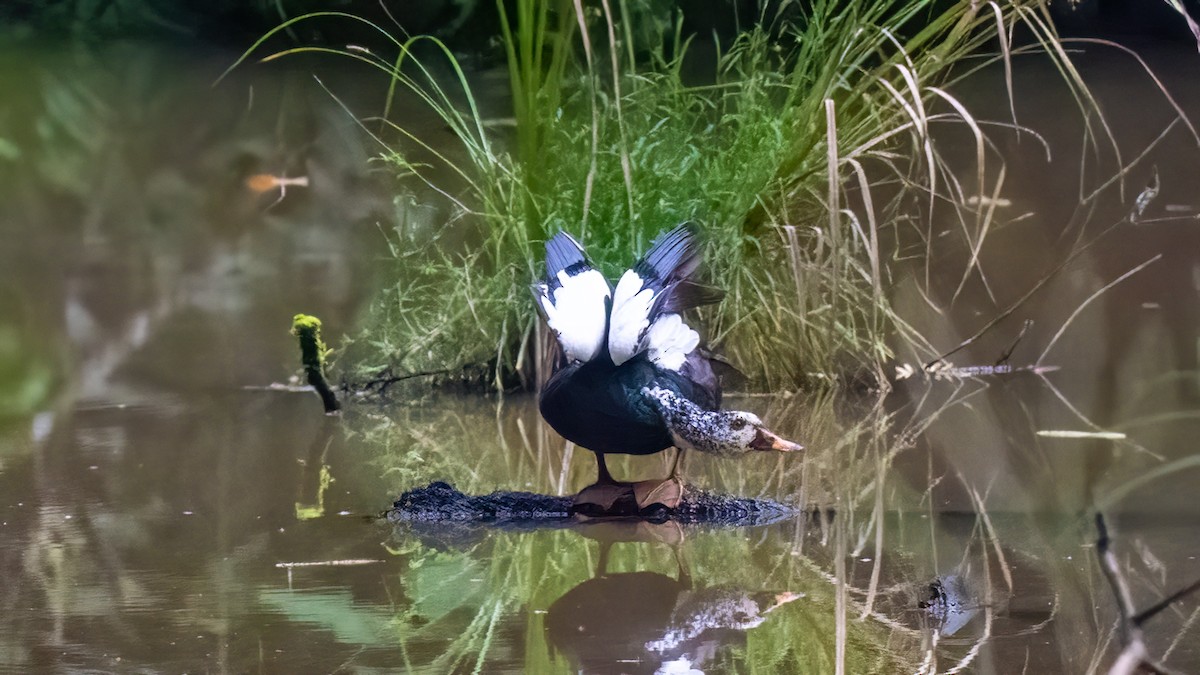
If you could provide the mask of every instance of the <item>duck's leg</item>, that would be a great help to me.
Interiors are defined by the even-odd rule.
[[[587,516],[623,516],[636,515],[637,507],[632,489],[629,484],[620,483],[613,478],[606,465],[604,453],[594,452],[596,459],[598,476],[595,483],[582,489],[573,499],[573,512],[578,515]]]
[[[681,459],[684,452],[683,448],[676,447],[676,451],[668,477],[661,479],[656,479],[641,481],[633,484],[634,492],[639,510],[642,511],[657,504],[670,509],[676,509],[682,499],[684,490],[683,483],[678,474],[682,464]]]
[[[598,452],[594,453],[597,462],[598,476],[596,484],[616,484],[616,482],[611,475],[606,465],[605,457],[604,453]]]
[[[679,473],[682,465],[682,460],[685,450],[677,446],[675,455],[668,478],[673,480],[680,481]]]

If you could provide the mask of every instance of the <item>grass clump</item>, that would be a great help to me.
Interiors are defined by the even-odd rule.
[[[511,14],[500,5],[516,132],[506,132],[485,117],[462,68],[442,43],[428,36],[393,41],[399,55],[391,61],[362,50],[338,51],[388,72],[391,98],[402,93],[423,100],[458,138],[454,148],[438,147],[385,119],[384,159],[397,173],[429,185],[450,203],[455,236],[396,234],[390,243],[397,281],[381,294],[352,359],[364,377],[383,369],[415,371],[488,363],[497,388],[536,381],[539,325],[526,288],[540,273],[541,243],[559,229],[575,233],[604,272],[614,279],[664,229],[689,218],[703,224],[711,282],[729,292],[725,302],[702,315],[710,341],[763,386],[786,387],[808,384],[830,372],[874,372],[889,355],[887,338],[906,329],[885,298],[900,223],[911,222],[913,211],[953,210],[962,226],[959,241],[977,251],[988,230],[990,215],[981,207],[966,208],[966,196],[986,192],[985,139],[968,111],[946,91],[960,63],[997,39],[1006,63],[1013,24],[1023,22],[1046,41],[1055,38],[1032,1],[938,3],[871,0],[786,4],[717,49],[716,68],[694,80],[690,41],[678,27],[647,47],[639,11],[626,4],[517,1]],[[938,123],[968,127],[977,145],[976,185],[960,186],[932,138]],[[319,13],[288,22],[324,18],[359,20],[343,14]],[[448,76],[433,71],[435,61],[448,65]],[[918,226],[916,235],[928,243],[933,239]],[[339,50],[303,47],[282,52]]]

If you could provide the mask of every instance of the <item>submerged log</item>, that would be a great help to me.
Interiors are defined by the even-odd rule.
[[[638,519],[653,522],[673,521],[684,524],[708,524],[726,526],[749,526],[770,524],[796,515],[801,511],[792,506],[771,500],[735,497],[710,493],[691,488],[685,489],[676,507],[655,504],[639,510],[634,500],[617,500],[615,510],[600,514],[580,511],[573,502],[573,496],[553,496],[534,493],[502,491],[480,496],[466,495],[443,481],[404,492],[387,513],[388,519],[394,522],[429,523],[452,523],[514,529],[533,529],[547,527],[564,527],[589,518],[600,517]]]

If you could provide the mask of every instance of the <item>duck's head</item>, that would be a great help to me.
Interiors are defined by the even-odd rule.
[[[681,448],[725,456],[738,456],[754,451],[794,452],[804,450],[803,446],[783,438],[767,429],[759,417],[753,413],[741,411],[712,411],[704,409],[673,391],[658,387],[642,389],[642,393],[656,407],[666,423],[677,446]]]

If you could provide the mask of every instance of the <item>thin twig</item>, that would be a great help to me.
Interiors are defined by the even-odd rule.
[[[377,387],[380,394],[392,385],[410,379],[440,375],[450,374],[452,369],[440,369],[425,371],[421,371],[399,375],[392,375],[390,367],[382,372],[381,376],[368,380],[363,383],[343,383],[340,388],[345,393],[353,390],[368,391]]]
[[[1031,319],[1026,319],[1019,333],[1007,349],[1001,355],[994,364],[996,366],[1007,364],[1012,354],[1017,346],[1024,337],[1029,329],[1035,322]]]
[[[1109,675],[1133,675],[1139,672],[1170,673],[1165,667],[1153,661],[1149,657],[1142,629],[1137,619],[1139,615],[1134,613],[1131,593],[1127,582],[1119,567],[1115,554],[1111,551],[1111,541],[1103,514],[1098,511],[1094,519],[1098,533],[1096,549],[1101,568],[1117,601],[1121,639],[1123,649],[1109,670]],[[1184,595],[1194,589],[1185,589]],[[1163,608],[1150,608],[1157,612]]]
[[[1131,617],[1131,621],[1140,627],[1148,620],[1177,601],[1185,597],[1200,588],[1200,579],[1197,579],[1195,582],[1163,599],[1146,609]]]

